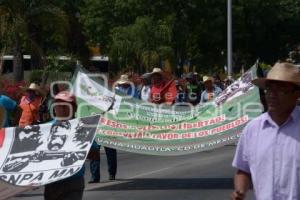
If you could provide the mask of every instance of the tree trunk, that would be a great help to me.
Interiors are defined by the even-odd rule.
[[[13,62],[13,76],[15,81],[18,82],[24,80],[24,72],[23,59],[23,55],[21,51],[20,38],[18,34],[19,33],[16,33],[15,38],[15,43],[13,49],[13,57],[14,55]]]
[[[6,49],[5,47],[4,47],[1,52],[0,57],[0,77],[2,75],[4,64],[4,60],[3,56],[5,55]]]
[[[44,64],[42,59],[43,53],[42,43],[38,35],[38,30],[32,26],[30,26],[31,36],[30,44],[31,48],[31,60],[30,62],[31,70],[36,70],[43,69],[43,68],[45,64]]]
[[[40,87],[45,87],[45,86],[47,83],[49,77],[49,73],[47,68],[45,67],[43,71],[43,73],[40,85],[42,86]]]
[[[30,51],[32,52],[31,55],[31,70],[35,70],[42,69],[43,67],[41,55],[35,51]]]

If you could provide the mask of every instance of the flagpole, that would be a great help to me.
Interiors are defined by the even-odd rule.
[[[227,22],[227,66],[228,78],[231,79],[232,77],[232,0],[227,0],[227,13],[228,17]]]

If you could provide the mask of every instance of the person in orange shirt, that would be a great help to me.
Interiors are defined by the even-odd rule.
[[[40,119],[39,118],[39,109],[43,101],[43,93],[39,86],[35,83],[31,83],[29,87],[22,87],[21,89],[25,91],[26,92],[24,96],[22,96],[19,106],[21,109],[21,116],[19,121],[19,125],[20,127],[24,127],[28,125],[38,124]]]

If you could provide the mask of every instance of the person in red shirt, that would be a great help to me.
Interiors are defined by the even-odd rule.
[[[154,68],[152,73],[151,74],[151,87],[150,98],[152,103],[161,104],[159,103],[164,103],[164,99],[163,97],[162,90],[164,89],[165,83],[163,79],[163,71],[159,68]]]
[[[163,103],[170,104],[170,105],[174,103],[176,98],[177,92],[175,81],[173,79],[167,82],[166,82],[164,77],[163,75],[163,71],[159,68],[154,68],[152,73],[151,74],[151,85],[150,100],[152,103],[159,104]]]
[[[29,87],[25,88],[27,87],[20,88],[26,92],[24,96],[22,96],[19,106],[21,109],[21,116],[19,121],[19,125],[20,127],[24,127],[28,125],[32,125],[38,123],[39,123],[39,109],[43,101],[43,93],[39,86],[35,83],[31,83]]]

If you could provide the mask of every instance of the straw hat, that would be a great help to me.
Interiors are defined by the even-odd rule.
[[[42,96],[43,96],[45,95],[43,90],[41,89],[39,85],[35,83],[32,83],[28,86],[30,87],[26,87],[20,86],[20,89],[24,91],[34,91],[38,94]]]
[[[130,84],[130,82],[127,74],[123,74],[123,76],[122,74],[119,80],[118,79],[116,83],[119,84]]]
[[[204,83],[208,81],[213,81],[213,78],[209,76],[203,76],[203,83]]]
[[[70,92],[68,91],[62,91],[60,92],[56,95],[55,95],[54,99],[57,100],[61,100],[67,102],[76,102],[75,96]]]
[[[156,74],[154,73],[162,74],[163,74],[163,73],[162,69],[158,68],[153,68],[153,72],[152,70],[151,75]]]
[[[265,88],[266,82],[269,81],[279,81],[292,83],[297,85],[300,86],[300,68],[292,64],[288,63],[276,63],[273,67],[268,73],[266,78],[258,78],[252,81],[252,83],[261,88]]]

